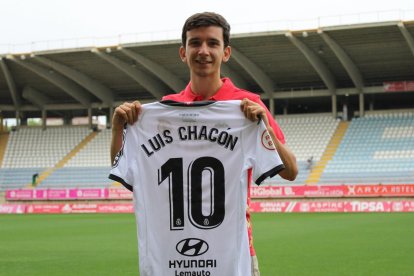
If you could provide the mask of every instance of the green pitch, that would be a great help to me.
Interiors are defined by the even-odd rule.
[[[414,275],[414,213],[373,213],[369,214],[254,214],[253,218],[255,245],[263,276],[284,275]],[[96,214],[67,215],[0,215],[0,275],[111,275],[138,275],[137,246],[134,217],[132,214]]]

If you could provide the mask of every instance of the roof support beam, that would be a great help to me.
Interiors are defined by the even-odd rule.
[[[40,109],[42,110],[47,103],[51,102],[49,98],[47,96],[33,88],[29,86],[26,86],[23,90],[22,97],[31,102],[35,105]]]
[[[318,33],[322,38],[325,42],[335,54],[345,69],[352,80],[356,88],[362,92],[364,85],[363,77],[362,76],[359,69],[358,68],[348,55],[327,33],[323,32],[324,31],[320,29],[319,28]]]
[[[333,75],[327,67],[319,57],[315,55],[315,53],[310,50],[308,46],[307,46],[290,32],[287,32],[285,35],[290,41],[292,44],[298,48],[309,62],[319,75],[326,86],[332,94],[335,94],[336,88],[336,84],[335,79]]]
[[[121,47],[117,48],[127,56],[139,63],[149,71],[155,75],[176,92],[180,92],[182,90],[186,87],[186,83],[185,83],[175,75],[166,69],[162,66],[131,50],[126,49]]]
[[[302,98],[323,97],[333,95],[329,89],[319,89],[317,90],[310,90],[292,91],[286,92],[288,91],[275,91],[273,97],[276,99],[283,99]],[[374,86],[370,87],[363,87],[364,94],[362,94],[355,88],[340,88],[336,90],[336,95],[358,95],[371,94],[386,93],[383,86]]]
[[[60,88],[79,102],[86,107],[90,105],[91,102],[90,95],[84,90],[76,84],[69,80],[63,76],[56,73],[53,74],[49,73],[49,71],[42,67],[31,63],[27,61],[20,60],[10,56],[10,60],[29,70]]]
[[[221,67],[221,71],[222,75],[229,77],[236,86],[240,88],[247,89],[249,87],[247,82],[235,71],[230,68],[226,63],[222,63]]]
[[[68,67],[68,66],[62,64],[43,57],[37,56],[33,56],[34,59],[42,64],[50,67],[57,71],[61,74],[72,80],[81,86],[85,88],[93,94],[103,102],[111,106],[114,100],[114,96],[112,91],[108,88],[99,82],[80,72]]]
[[[161,99],[165,95],[163,92],[165,89],[163,85],[160,85],[160,82],[155,81],[149,74],[145,73],[134,68],[119,59],[104,53],[95,48],[91,51],[101,58],[114,66],[126,74],[137,82],[150,92],[156,99]]]
[[[408,45],[414,57],[414,39],[410,33],[406,28],[403,22],[400,22],[397,24]]]
[[[331,90],[326,89],[321,89],[317,90],[288,91],[277,91],[273,92],[273,98],[276,99],[309,98],[314,97],[328,97],[332,96]],[[69,110],[84,109],[84,107],[80,104],[46,104],[43,109],[50,110]],[[364,94],[377,94],[386,93],[383,86],[374,86],[370,87],[363,87]],[[340,88],[336,90],[336,95],[357,95],[361,93],[355,88]],[[22,111],[33,111],[38,110],[37,106],[31,105],[22,105],[21,108]],[[14,105],[4,105],[0,104],[0,110],[9,111],[15,111]],[[90,106],[93,108],[101,108],[101,103],[95,103]],[[153,100],[144,100],[140,103],[148,103],[153,102]],[[115,102],[114,105],[122,104],[122,102]],[[263,99],[268,99],[267,95],[263,95]]]
[[[275,85],[270,77],[266,75],[266,73],[256,64],[247,57],[241,53],[235,48],[232,46],[231,50],[232,52],[232,56],[235,60],[257,83],[263,90],[267,96],[269,100],[269,107],[271,114],[274,114],[274,110],[273,93]]]
[[[7,65],[6,62],[3,57],[0,57],[0,64],[6,80],[12,99],[14,105],[17,111],[19,109],[22,103],[21,97],[20,96],[17,90],[15,82],[11,73],[9,70]]]

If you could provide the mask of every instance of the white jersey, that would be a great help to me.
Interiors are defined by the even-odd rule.
[[[224,101],[222,102],[198,102],[192,103],[160,102],[143,105],[138,122],[133,125],[128,125],[124,131],[124,142],[110,173],[110,178],[121,183],[127,187],[133,187],[135,212],[137,221],[140,275],[170,276],[183,275],[246,276],[251,274],[251,266],[246,218],[248,168],[253,168],[253,180],[259,185],[266,177],[275,175],[284,167],[273,145],[263,122],[257,123],[246,119],[240,108],[240,101]]]

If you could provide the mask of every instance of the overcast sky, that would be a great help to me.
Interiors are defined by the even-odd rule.
[[[0,53],[7,51],[16,52],[23,45],[33,44],[40,45],[42,41],[78,38],[94,38],[116,37],[120,35],[126,39],[126,34],[150,32],[170,31],[169,35],[179,39],[181,26],[187,17],[194,13],[204,11],[213,11],[222,14],[232,26],[234,32],[249,31],[249,26],[261,27],[270,25],[262,22],[284,22],[291,25],[275,25],[275,28],[286,29],[294,29],[295,21],[307,24],[312,28],[316,27],[317,18],[322,18],[321,23],[328,22],[327,16],[339,19],[338,15],[363,14],[359,16],[343,16],[339,23],[349,23],[345,20],[358,20],[358,18],[370,18],[374,21],[386,21],[388,16],[394,18],[409,19],[414,20],[414,0],[339,0],[315,0],[307,1],[289,0],[285,1],[271,0],[209,0],[205,1],[189,0],[118,0],[114,1],[100,0],[0,0]],[[15,45],[12,47],[6,45]]]

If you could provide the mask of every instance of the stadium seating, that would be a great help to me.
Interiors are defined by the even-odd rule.
[[[110,166],[102,167],[85,166],[83,167],[66,167],[60,168],[56,170],[39,185],[39,188],[94,188],[92,187],[98,188],[109,187],[113,181],[108,178]]]
[[[86,127],[64,127],[50,127],[46,130],[34,127],[22,127],[17,131],[11,132],[0,172],[0,192],[9,189],[24,188],[31,184],[33,175],[50,169],[51,173],[40,183],[39,188],[102,187],[109,187],[114,183],[107,178],[110,168],[109,146],[111,137],[111,130],[103,129],[71,158],[59,167],[55,165],[93,132]],[[354,118],[350,123],[347,131],[333,157],[327,164],[321,176],[319,184],[395,184],[414,183],[414,112],[368,112],[364,118]],[[304,185],[311,172],[311,166],[317,164],[338,127],[339,120],[333,118],[331,114],[313,114],[311,115],[284,115],[276,118],[285,135],[287,144],[294,152],[297,158],[299,173],[297,179],[292,182],[284,180],[278,176],[265,181],[264,185]],[[312,156],[312,163],[308,162]]]
[[[286,140],[286,145],[295,153],[297,160],[299,172],[296,180],[292,182],[283,179],[277,176],[264,182],[269,185],[281,185],[304,184],[309,175],[311,167],[319,161],[323,153],[338,125],[339,119],[332,118],[332,114],[324,114],[300,115],[287,115],[275,117],[281,128],[284,133]]]
[[[45,130],[39,127],[21,127],[16,131],[12,131],[10,134],[1,169],[0,170],[0,190],[15,188],[22,188],[31,183],[33,174],[40,173],[45,170],[53,167],[77,145],[92,131],[85,126],[61,126],[59,127],[49,127]]]
[[[83,148],[71,159],[63,167],[56,170],[40,184],[42,188],[56,188],[64,186],[67,187],[106,187],[111,185],[113,181],[108,178],[110,167],[110,157],[109,148],[111,136],[111,129],[103,129]]]
[[[32,178],[34,174],[38,174],[45,169],[43,168],[32,167],[30,168],[0,168],[0,191],[4,191],[10,189],[15,189],[24,188],[32,184]]]
[[[91,131],[86,127],[50,127],[45,130],[37,127],[22,127],[17,131],[11,132],[10,135],[2,167],[5,168],[27,168],[34,167],[45,168],[52,167],[86,137]]]
[[[414,112],[395,112],[393,113],[377,113],[369,114],[363,118],[357,118],[353,119],[345,136],[332,160],[328,164],[320,180],[320,184],[356,184],[361,183],[365,184],[392,183],[396,184],[401,183],[414,183]]]

